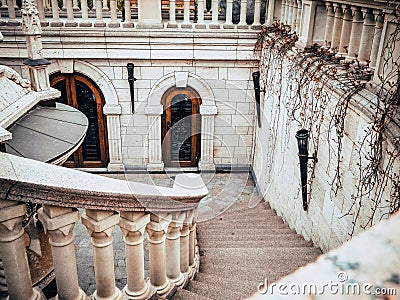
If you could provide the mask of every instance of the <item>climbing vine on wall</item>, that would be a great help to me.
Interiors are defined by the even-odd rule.
[[[265,89],[265,98],[268,99],[270,124],[269,139],[269,152],[267,156],[267,170],[271,170],[277,151],[277,140],[281,139],[283,149],[293,137],[289,135],[291,125],[296,124],[298,128],[309,129],[311,153],[318,158],[320,144],[327,139],[329,161],[333,162],[326,171],[332,179],[331,186],[331,196],[335,197],[343,187],[343,156],[351,153],[342,153],[345,134],[345,127],[350,108],[359,105],[367,100],[364,93],[366,89],[377,95],[374,103],[368,102],[368,114],[371,119],[359,144],[357,169],[358,173],[354,193],[351,200],[352,204],[344,214],[352,217],[352,236],[357,226],[366,227],[372,225],[377,215],[392,214],[400,209],[400,190],[399,171],[395,167],[400,155],[400,138],[392,135],[390,129],[394,127],[394,120],[398,107],[400,97],[399,72],[399,59],[391,56],[400,38],[400,19],[396,19],[394,29],[388,38],[384,51],[390,55],[385,56],[379,83],[370,84],[374,71],[367,65],[362,65],[356,60],[347,60],[330,49],[316,46],[300,50],[294,47],[297,37],[288,26],[276,22],[261,31],[255,49],[261,56],[260,68]],[[309,168],[309,193],[315,176],[316,162],[311,160]],[[361,211],[366,208],[371,208],[368,218],[361,220]],[[279,137],[279,127],[284,119],[286,126],[283,136]],[[390,197],[385,197],[387,189],[391,189]]]

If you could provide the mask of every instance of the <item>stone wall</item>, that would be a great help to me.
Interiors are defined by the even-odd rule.
[[[362,198],[361,205],[352,199],[356,193],[356,187],[360,180],[360,168],[358,164],[365,165],[365,156],[371,149],[366,146],[361,148],[362,140],[370,129],[371,120],[369,108],[376,98],[373,94],[364,89],[353,97],[346,115],[344,135],[342,139],[342,150],[340,160],[340,174],[342,182],[342,186],[336,194],[334,190],[335,167],[338,161],[337,152],[337,138],[336,133],[329,124],[333,113],[334,108],[342,92],[324,88],[330,97],[323,121],[319,127],[321,133],[314,179],[311,174],[312,160],[308,164],[308,211],[303,211],[300,177],[299,161],[297,143],[295,136],[297,131],[304,126],[294,121],[287,108],[290,101],[289,96],[291,85],[288,79],[288,60],[284,59],[282,73],[275,69],[269,73],[269,82],[273,86],[268,86],[266,94],[261,104],[262,116],[262,126],[255,129],[255,154],[253,167],[259,188],[265,199],[288,224],[307,239],[312,241],[324,251],[337,247],[348,239],[352,230],[356,234],[363,230],[363,225],[368,224],[371,216],[374,224],[387,215],[388,211],[385,200],[390,198],[391,185],[389,181],[382,191],[381,200],[374,216],[371,209],[375,205],[369,196]],[[392,148],[392,136],[387,136],[387,140],[384,146],[386,150]],[[309,156],[313,155],[313,142],[310,138]],[[398,159],[394,164],[393,170],[398,170],[400,165]],[[302,91],[303,98],[314,97]],[[398,128],[393,128],[392,135],[398,135]],[[387,164],[389,158],[387,154],[382,165]],[[359,216],[355,222],[354,217],[359,209]]]

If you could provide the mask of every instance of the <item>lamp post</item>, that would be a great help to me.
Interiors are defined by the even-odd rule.
[[[135,111],[134,94],[134,83],[137,79],[134,76],[134,64],[132,63],[128,63],[127,65],[128,75],[128,79],[130,90],[131,101],[132,107],[132,113],[136,112]]]
[[[258,71],[252,73],[254,89],[255,93],[256,106],[258,122],[258,127],[261,127],[261,121],[260,102],[260,95],[261,91],[260,86],[260,72]],[[265,90],[262,91],[265,92]]]

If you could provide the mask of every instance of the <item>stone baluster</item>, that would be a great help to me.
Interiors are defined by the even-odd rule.
[[[170,222],[170,216],[162,216],[151,214],[151,220],[148,224],[146,228],[149,238],[149,253],[150,275],[150,282],[152,286],[156,289],[158,295],[164,295],[169,292],[170,286],[170,282],[167,278],[166,269],[166,246],[165,248],[166,233],[168,226]]]
[[[196,245],[196,223],[193,221],[189,228],[190,233],[189,234],[189,262],[190,272],[191,272],[190,276],[192,275],[194,270],[196,267],[196,261],[195,259],[196,253],[195,249]]]
[[[105,11],[109,11],[107,0],[103,0],[102,5],[102,10]]]
[[[192,223],[193,217],[193,211],[191,212],[187,212],[187,216],[183,224],[180,234],[180,269],[183,274],[187,274],[189,277],[190,270],[189,265],[190,267],[190,237],[189,239],[190,231],[190,227]]]
[[[329,48],[331,47],[332,41],[332,34],[334,26],[335,14],[334,8],[331,2],[325,2],[326,7],[327,15],[326,23],[324,41],[325,39],[325,46]]]
[[[353,23],[352,28],[349,45],[348,52],[348,56],[345,58],[349,61],[354,60],[358,54],[359,47],[360,43],[360,38],[362,33],[363,23],[363,15],[359,7],[352,6],[351,8],[353,12]]]
[[[102,1],[103,0],[95,0],[96,14],[96,20],[94,24],[94,27],[105,27],[106,25],[103,19]]]
[[[16,14],[14,4],[14,0],[7,0],[7,5],[9,17],[8,21],[8,25],[13,26],[17,26],[21,23],[16,19]]]
[[[75,11],[79,11],[80,10],[78,4],[78,0],[73,0],[73,10]]]
[[[342,56],[346,56],[347,55],[347,51],[351,34],[352,24],[352,10],[351,10],[349,5],[342,5],[343,9],[343,22],[341,35],[339,48],[338,55]]]
[[[379,46],[382,33],[383,24],[383,20],[382,11],[378,10],[374,10],[373,12],[375,16],[375,21],[376,21],[375,25],[374,36],[372,45],[371,50],[370,61],[371,59],[370,66],[371,68],[375,68],[377,59],[377,55],[379,50]]]
[[[300,35],[302,24],[302,2],[301,0],[297,0],[297,15],[296,20],[297,18],[297,23],[296,32]]]
[[[220,29],[220,26],[218,21],[219,9],[219,1],[217,0],[212,0],[212,8],[211,6],[212,14],[212,20],[209,26],[210,29]]]
[[[88,18],[88,7],[87,0],[81,0],[81,5],[82,19],[80,23],[79,24],[80,27],[91,27],[92,25]]]
[[[266,16],[266,24],[267,26],[271,26],[273,24],[274,20],[275,2],[276,1],[268,1],[267,5]]]
[[[185,214],[184,213],[174,216],[173,221],[169,225],[166,238],[166,258],[167,256],[166,267],[167,277],[175,284],[178,286],[182,284],[185,278],[181,272],[180,267],[180,240],[182,224]]]
[[[60,21],[59,10],[58,4],[58,0],[51,0],[52,12],[52,20],[50,24],[51,27],[59,27],[63,26],[63,23]]]
[[[124,294],[127,299],[148,299],[149,297],[150,290],[144,279],[144,259],[143,236],[145,228],[150,221],[150,215],[143,212],[121,212],[121,219],[120,217],[119,225],[124,235],[126,258],[127,284],[123,291]]]
[[[44,226],[45,230],[49,235],[49,241],[51,246],[54,268],[57,284],[58,299],[73,300],[81,300],[86,299],[86,294],[79,288],[78,280],[74,240],[73,233],[73,229],[76,223],[80,218],[79,213],[77,209],[46,205],[42,205],[44,206],[37,212],[40,220]]]
[[[117,1],[115,0],[110,0],[110,10],[111,18],[110,22],[108,26],[111,28],[116,28],[120,27],[120,25],[117,19]]]
[[[255,0],[254,15],[254,21],[251,27],[252,29],[256,29],[257,30],[261,28],[260,18],[261,16],[261,0]]]
[[[38,11],[39,18],[40,20],[41,26],[47,26],[50,24],[48,23],[50,22],[46,21],[45,14],[45,9],[43,0],[36,0],[36,4]]]
[[[131,9],[131,4],[130,0],[124,0],[124,20],[123,27],[126,28],[132,28],[134,27],[134,23],[132,22]]]
[[[192,24],[190,22],[190,0],[184,0],[184,16],[183,25],[182,23],[181,28],[192,28]]]
[[[115,225],[119,223],[119,214],[111,211],[104,211],[87,209],[85,213],[82,216],[82,222],[86,227],[91,238],[94,254],[94,267],[96,283],[96,290],[93,295],[95,299],[109,299],[118,300],[122,299],[122,294],[115,284],[114,260],[113,245],[113,238],[112,233]]]
[[[293,0],[293,12],[292,25],[292,29],[294,32],[298,32],[298,24],[299,20],[297,18],[298,9],[298,5],[297,0]]]
[[[332,3],[335,8],[335,16],[333,28],[331,49],[334,49],[339,47],[340,43],[341,34],[343,22],[343,13],[341,5],[337,3]]]
[[[233,0],[227,0],[227,4],[226,17],[225,24],[222,26],[227,29],[231,29],[235,27],[234,26],[232,20],[233,4]]]
[[[67,10],[67,0],[62,0],[62,10],[65,11]]]
[[[22,227],[22,221],[26,212],[26,206],[27,205],[12,201],[0,200],[0,256],[2,260],[9,294],[9,299],[37,300],[41,299],[39,292],[35,289],[32,288],[32,283],[25,246],[24,231]]]
[[[0,26],[2,26],[6,25],[6,23],[2,17],[1,13],[1,9],[0,11]]]
[[[247,21],[247,0],[241,0],[240,5],[240,19],[239,23],[237,27],[239,29],[246,29],[248,28]]]
[[[176,17],[176,0],[170,0],[169,3],[169,21],[167,25],[168,28],[177,28]],[[204,11],[203,14],[204,16]]]
[[[204,6],[205,0],[198,0],[198,4],[197,11],[198,9],[197,24],[196,23],[195,27],[201,29],[205,29],[206,27],[204,23],[204,12],[205,8]]]
[[[287,25],[292,26],[293,24],[293,4],[294,0],[289,0],[288,6],[288,10]]]
[[[288,0],[282,0],[281,8],[281,12],[280,21],[281,23],[285,23],[285,21],[286,15],[285,17],[286,9],[286,1]]]
[[[363,8],[361,9],[364,14],[364,21],[363,26],[360,43],[358,59],[361,64],[369,64],[370,60],[371,49],[374,37],[374,28],[376,23],[374,15],[371,9],[365,9]]]
[[[289,16],[290,4],[291,0],[286,0],[285,8],[285,12],[284,16],[285,16],[284,20],[284,24],[287,25],[288,25],[289,20]]]
[[[74,17],[73,4],[73,0],[67,0],[67,20],[65,24],[65,27],[76,27],[78,25],[76,21],[75,23]]]

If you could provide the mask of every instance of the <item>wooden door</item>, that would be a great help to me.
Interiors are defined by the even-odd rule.
[[[162,124],[163,158],[166,167],[196,167],[200,156],[200,145],[201,131],[200,129],[201,123],[199,111],[201,100],[197,93],[191,89],[174,89],[169,91],[164,95],[163,100],[164,111],[162,119]]]
[[[86,115],[89,121],[89,125],[85,139],[80,147],[66,162],[63,166],[72,167],[106,167],[108,162],[108,146],[107,141],[106,118],[103,114],[104,99],[98,87],[89,79],[79,74],[59,74],[51,78],[51,86],[61,91],[61,96],[57,101],[71,106],[76,108]]]

